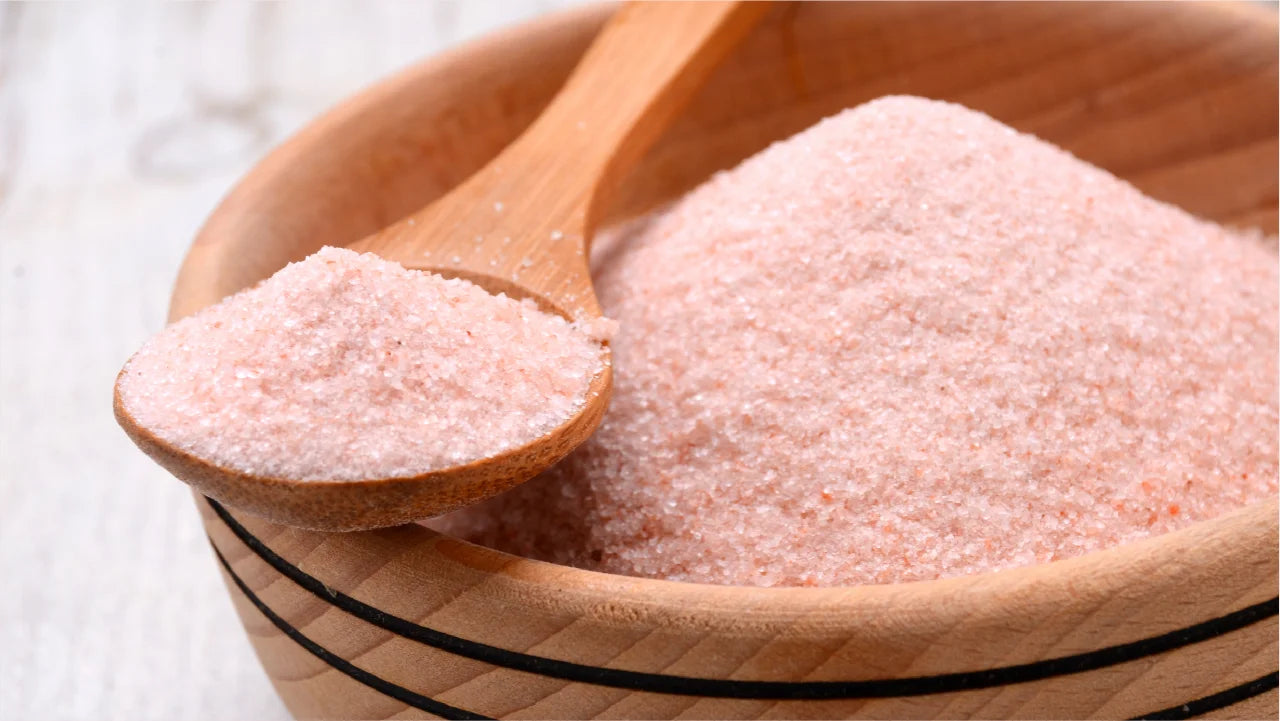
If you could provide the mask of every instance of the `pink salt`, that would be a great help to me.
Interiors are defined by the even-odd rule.
[[[601,301],[622,326],[612,343],[617,370],[612,407],[596,435],[555,469],[509,493],[435,522],[437,527],[512,553],[614,573],[723,584],[834,585],[931,579],[1062,559],[1179,528],[1277,492],[1277,254],[1254,237],[1232,233],[1163,203],[1048,144],[956,105],[891,96],[839,114],[711,179],[668,208],[601,238],[593,255]]]
[[[407,269],[373,255],[326,247],[303,261],[289,265],[266,281],[172,325],[148,342],[125,366],[119,388],[124,405],[140,424],[175,446],[231,469],[262,475],[318,481],[411,476],[468,462],[531,442],[573,416],[584,403],[590,381],[602,368],[601,337],[610,327],[601,321],[584,330],[527,302],[490,294],[472,283]]]

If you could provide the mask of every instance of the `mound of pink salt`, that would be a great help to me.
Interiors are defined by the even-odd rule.
[[[266,281],[172,325],[150,340],[125,366],[119,386],[122,403],[140,424],[175,446],[232,469],[261,475],[319,481],[411,476],[468,462],[531,442],[573,416],[584,403],[590,380],[603,368],[600,341],[561,318],[538,310],[533,302],[492,295],[472,283],[407,269],[373,255],[326,247],[301,262],[290,264]]]
[[[1277,255],[1256,238],[1233,234],[1156,200],[1060,150],[956,105],[892,96],[843,112],[719,175],[664,210],[600,241],[596,249],[597,288],[605,308],[622,326],[612,345],[617,369],[612,408],[592,440],[543,477],[435,525],[512,553],[609,572],[720,584],[833,585],[932,579],[1066,558],[1188,525],[1277,492]]]

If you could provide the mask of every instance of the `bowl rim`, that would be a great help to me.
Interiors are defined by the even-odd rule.
[[[1144,559],[1183,565],[1212,547],[1218,563],[1237,545],[1231,541],[1241,530],[1268,531],[1275,546],[1280,494],[1275,494],[1226,513],[1168,532],[1070,558],[1005,569],[935,579],[890,583],[816,587],[723,585],[630,576],[585,569],[522,557],[469,542],[415,523],[390,529],[351,532],[352,536],[396,534],[399,543],[428,548],[479,570],[497,570],[522,582],[618,603],[688,610],[690,622],[701,623],[713,607],[717,616],[727,612],[791,618],[837,603],[844,609],[891,598],[900,606],[961,592],[976,606],[1018,596],[1020,602],[1039,602],[1019,592],[1034,587],[1054,587],[1067,594],[1081,584],[1110,595],[1127,585],[1125,571]],[[228,230],[253,213],[248,200],[273,188],[294,156],[328,140],[331,134],[369,108],[392,101],[405,86],[428,76],[447,76],[450,68],[508,45],[567,27],[601,23],[614,9],[608,5],[589,4],[539,16],[418,60],[344,97],[290,135],[241,176],[206,219],[183,260],[171,298],[169,323],[189,314],[225,295],[218,288],[221,268],[229,261]],[[1277,14],[1248,2],[1188,6],[1214,11],[1251,14],[1274,30]],[[1061,597],[1045,592],[1043,602],[1059,606]],[[958,617],[973,609],[967,604],[952,615]],[[696,609],[685,605],[698,600]]]

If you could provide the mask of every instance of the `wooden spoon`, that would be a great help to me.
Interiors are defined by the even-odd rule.
[[[437,202],[350,246],[412,267],[468,279],[493,292],[535,299],[543,308],[577,320],[601,316],[590,278],[587,255],[591,233],[609,192],[670,122],[712,70],[763,13],[768,3],[736,2],[637,2],[622,7],[603,29],[555,99],[530,128],[484,168]],[[320,530],[347,531],[389,526],[439,514],[487,498],[537,475],[582,443],[598,426],[610,398],[612,374],[608,364],[592,381],[584,407],[572,418],[538,440],[501,454],[417,476],[356,481],[307,481],[251,475],[227,469],[173,447],[138,424],[121,404],[118,382],[114,402],[116,418],[134,442],[170,472],[204,494],[280,523]]]

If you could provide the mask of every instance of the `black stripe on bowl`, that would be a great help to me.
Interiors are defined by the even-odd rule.
[[[1272,672],[1256,679],[1216,693],[1176,706],[1136,717],[1134,721],[1149,719],[1190,719],[1213,711],[1218,710],[1266,693],[1280,685],[1280,672]]]
[[[1268,619],[1280,613],[1280,596],[1206,621],[1148,638],[1063,657],[984,670],[892,679],[844,681],[781,681],[710,679],[598,667],[518,652],[458,637],[392,615],[327,586],[274,552],[213,499],[206,499],[218,517],[246,546],[277,571],[322,600],[362,620],[403,637],[460,656],[501,667],[569,681],[662,694],[764,700],[822,700],[918,696],[1016,684],[1095,670],[1148,657],[1209,640]]]
[[[446,719],[489,719],[489,717],[473,713],[433,699],[388,681],[376,675],[358,667],[320,645],[303,634],[277,614],[249,589],[242,579],[236,574],[215,544],[209,539],[218,560],[233,582],[246,598],[274,625],[283,633],[313,655],[336,670],[373,689],[410,706]]]
[[[253,593],[234,571],[210,539],[216,556],[237,587],[260,612],[280,630],[308,651],[332,667],[371,688],[409,705],[449,719],[487,719],[487,717],[439,702],[397,685],[353,665],[312,641],[273,611]],[[1188,719],[1241,702],[1275,689],[1280,681],[1280,673],[1273,672],[1257,679],[1199,699],[1140,716],[1134,719]]]

